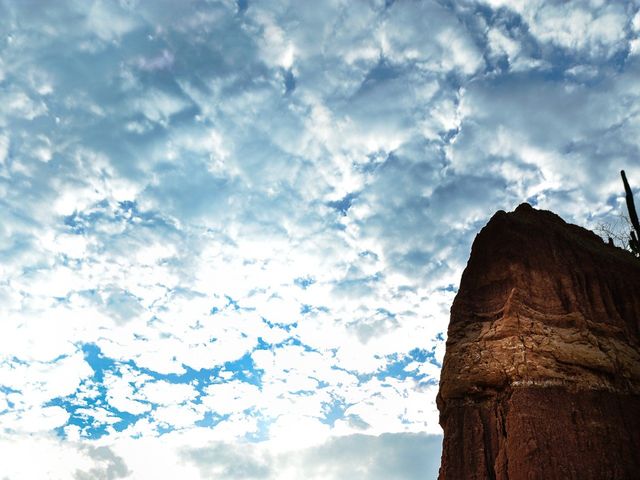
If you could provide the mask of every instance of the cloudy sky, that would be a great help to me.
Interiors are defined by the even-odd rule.
[[[625,168],[632,184],[640,186],[640,2],[505,0],[332,0],[312,2],[269,0],[0,0],[0,478],[104,479],[187,478],[254,479],[424,479],[436,477],[442,439],[435,402],[450,306],[474,236],[497,209],[511,210],[524,200],[585,226],[616,222],[623,203],[619,169]]]

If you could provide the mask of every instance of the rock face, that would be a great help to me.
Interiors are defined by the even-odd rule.
[[[558,215],[522,204],[513,213],[497,212],[477,236],[452,309],[438,401],[444,438],[439,480],[604,479],[640,479],[640,261],[627,252],[605,244],[597,235],[580,227],[565,223]]]

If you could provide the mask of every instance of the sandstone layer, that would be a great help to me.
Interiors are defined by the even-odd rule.
[[[628,252],[604,243],[597,235],[578,226],[567,224],[558,215],[522,204],[513,213],[497,212],[476,238],[452,308],[438,401],[444,436],[440,480],[494,479],[499,480],[542,479],[640,479],[640,261]]]

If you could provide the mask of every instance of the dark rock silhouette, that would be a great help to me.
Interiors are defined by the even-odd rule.
[[[595,479],[640,479],[640,263],[631,253],[605,244],[600,237],[580,227],[565,223],[558,215],[522,204],[513,213],[497,212],[476,238],[453,305],[438,398],[440,422],[444,430],[443,452],[439,478],[443,480]]]

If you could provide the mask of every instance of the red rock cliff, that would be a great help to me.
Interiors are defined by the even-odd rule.
[[[497,212],[476,238],[453,306],[437,403],[444,433],[440,480],[598,479],[640,479],[640,261],[627,252],[605,244],[598,236],[578,226],[567,224],[558,215],[522,204],[513,213]]]

